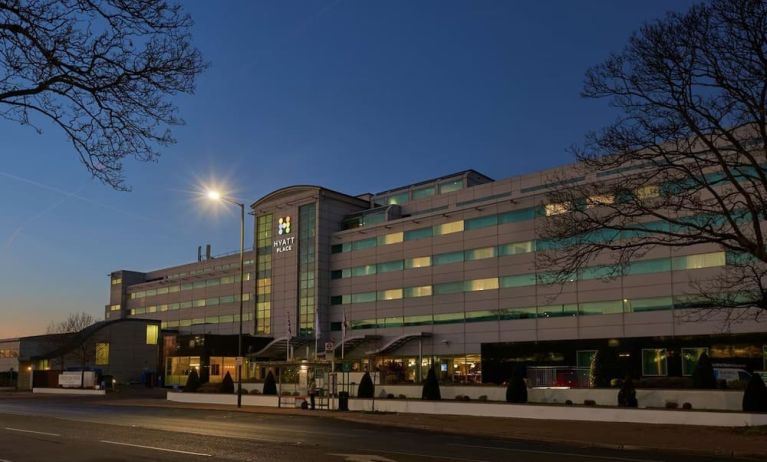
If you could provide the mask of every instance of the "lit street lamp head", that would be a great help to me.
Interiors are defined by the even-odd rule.
[[[217,191],[211,190],[207,192],[207,196],[210,200],[217,201],[221,200],[221,194]]]

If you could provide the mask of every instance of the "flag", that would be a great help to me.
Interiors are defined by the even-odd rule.
[[[321,333],[320,327],[320,323],[319,314],[317,310],[315,310],[315,338],[319,338]]]
[[[342,323],[342,343],[345,339],[347,325],[346,314],[344,310],[343,314]]]
[[[289,338],[292,337],[292,333],[291,326],[290,318],[288,316],[287,323],[287,335]]]

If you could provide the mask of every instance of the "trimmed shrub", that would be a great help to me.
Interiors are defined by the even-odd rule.
[[[678,409],[679,405],[677,402],[671,401],[667,401],[665,404],[665,408],[668,409]]]
[[[273,371],[269,371],[265,379],[263,389],[263,395],[277,395],[277,388],[274,376],[272,372]]]
[[[630,377],[628,377],[624,380],[618,395],[618,406],[623,407],[629,407],[634,408],[638,407],[638,402],[636,396],[636,390]]]
[[[422,392],[422,400],[441,400],[441,394],[439,384],[435,373],[433,368],[430,368],[428,372],[426,380],[423,385]]]
[[[594,400],[587,399],[585,400],[584,401],[584,405],[587,406],[596,406],[596,401]]]
[[[232,378],[229,372],[227,372],[222,381],[220,385],[219,393],[233,394],[235,391],[234,383]]]
[[[682,409],[688,410],[691,410],[692,408],[692,407],[691,403],[687,402],[685,402],[684,404],[683,402]]]
[[[526,403],[528,398],[527,393],[527,387],[521,373],[518,369],[514,369],[510,378],[506,391],[506,401],[512,403]]]
[[[197,369],[193,369],[188,376],[187,381],[184,387],[183,392],[196,392],[200,385],[200,381],[199,376],[196,370]]]
[[[478,401],[488,401],[488,399],[487,395],[481,395],[478,397]]]
[[[700,356],[693,372],[692,378],[694,387],[700,389],[713,389],[717,388],[716,380],[712,363],[709,356],[704,351]]]
[[[242,395],[246,395],[250,394],[248,390],[249,389],[247,389],[243,387],[241,393]]]
[[[407,399],[407,396],[403,394],[399,394],[398,397],[398,399]]]
[[[573,401],[569,399],[567,399],[564,404],[567,406],[573,406]]]
[[[607,347],[599,350],[594,356],[590,368],[590,380],[594,387],[601,388],[606,388],[611,386],[611,380],[625,376],[625,373],[618,357],[616,349]]]
[[[358,388],[357,397],[360,398],[367,398],[369,399],[374,397],[375,389],[372,379],[369,372],[365,372],[361,380]]]
[[[759,374],[753,373],[746,388],[743,396],[742,407],[744,412],[767,412],[767,388]]]
[[[389,399],[395,399],[395,395],[391,393],[390,393],[386,395],[386,398]]]
[[[463,396],[461,395],[456,395],[454,399],[457,401],[461,401],[463,400]]]

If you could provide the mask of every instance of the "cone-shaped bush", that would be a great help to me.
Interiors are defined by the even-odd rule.
[[[227,372],[224,378],[221,383],[219,392],[221,393],[233,394],[235,390],[234,387],[234,383],[232,378],[229,372]]]
[[[767,388],[759,374],[755,373],[751,376],[744,393],[742,405],[744,412],[767,412]]]
[[[634,408],[638,407],[638,402],[636,396],[636,390],[633,383],[632,379],[628,377],[624,380],[618,395],[618,406],[623,407],[629,407]]]
[[[528,398],[527,393],[527,387],[521,373],[518,369],[514,369],[510,378],[506,391],[506,401],[512,403],[526,403]]]
[[[277,395],[277,389],[275,379],[273,374],[271,370],[270,370],[267,375],[264,382],[263,391],[263,395]]]
[[[700,355],[692,376],[693,384],[694,388],[703,389],[712,389],[716,388],[716,381],[713,366],[709,356],[705,352]]]
[[[184,392],[195,392],[200,386],[200,381],[199,376],[196,370],[197,369],[193,369],[188,376],[187,381],[184,388]]]
[[[441,396],[439,384],[435,373],[433,368],[430,368],[428,372],[426,380],[423,385],[422,394],[422,400],[441,400]]]
[[[365,372],[362,378],[358,387],[357,397],[362,398],[373,398],[375,390],[374,385],[369,372]]]
[[[622,368],[615,349],[610,347],[601,349],[594,355],[590,369],[590,378],[594,387],[602,388],[611,386],[612,379],[622,377],[625,373]]]

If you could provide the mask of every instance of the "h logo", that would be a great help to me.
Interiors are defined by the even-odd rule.
[[[282,217],[278,219],[278,235],[283,235],[291,233],[291,220],[290,216],[285,216],[287,217]]]

